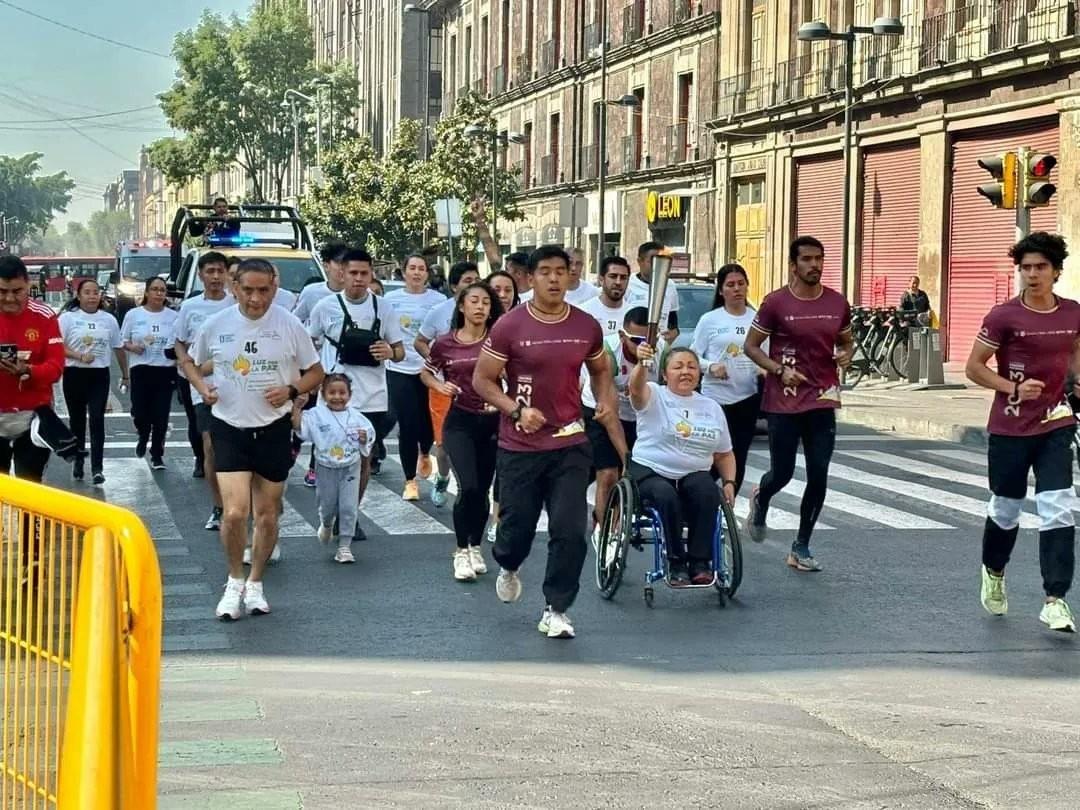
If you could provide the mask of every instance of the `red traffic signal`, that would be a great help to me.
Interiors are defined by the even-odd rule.
[[[1022,197],[1024,206],[1030,208],[1047,206],[1056,192],[1056,186],[1049,181],[1050,174],[1057,164],[1057,159],[1052,155],[1036,153],[1030,153],[1027,157],[1027,161],[1024,170]]]

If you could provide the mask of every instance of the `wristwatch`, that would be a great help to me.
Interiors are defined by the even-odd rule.
[[[523,410],[521,406],[517,406],[509,415],[509,417],[513,423],[519,422],[522,416],[522,410]]]
[[[785,368],[781,363],[776,369],[773,373],[778,377],[782,377],[785,369]]]
[[[736,481],[728,479],[727,479],[722,482],[723,486],[731,485],[733,488],[736,487]]]
[[[296,400],[300,394],[300,393],[296,386],[292,385],[288,385],[288,389],[290,402]]]

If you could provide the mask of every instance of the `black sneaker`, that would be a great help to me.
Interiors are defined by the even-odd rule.
[[[143,437],[139,436],[135,450],[135,456],[142,459],[146,453],[148,441],[148,437]]]
[[[669,564],[669,584],[673,587],[684,587],[690,585],[691,581],[688,569],[684,562],[676,560],[671,560]]]
[[[105,483],[106,479],[102,471],[98,471],[93,473],[93,478],[92,480],[94,485],[101,485]]]
[[[749,510],[746,517],[744,525],[751,540],[756,543],[761,543],[767,538],[767,529],[765,521],[765,517],[761,512],[759,501],[758,488],[755,488],[749,500]]]
[[[74,480],[81,481],[85,478],[84,467],[84,461],[81,457],[74,460],[72,474]]]
[[[223,509],[219,507],[214,507],[204,526],[204,529],[210,531],[219,531],[220,528]]]
[[[368,540],[366,534],[359,524],[355,527],[354,533],[352,538],[352,542],[363,542]]]
[[[203,461],[197,459],[195,462],[192,474],[192,478],[201,479],[205,478],[205,470]]]
[[[166,468],[165,462],[161,456],[152,456],[151,459],[150,465],[153,470],[165,470]]]
[[[381,471],[381,461],[377,458],[372,458],[370,467],[372,476],[378,476]]]

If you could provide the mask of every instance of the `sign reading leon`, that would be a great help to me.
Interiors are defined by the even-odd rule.
[[[684,217],[684,211],[683,198],[679,196],[665,195],[650,191],[646,200],[646,218],[649,223],[654,223],[660,221],[681,221]]]

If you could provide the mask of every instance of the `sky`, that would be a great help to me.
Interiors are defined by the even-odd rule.
[[[173,59],[134,51],[67,30],[16,10],[13,5],[72,27],[150,51],[169,54],[175,34],[196,24],[203,8],[225,14],[246,12],[252,0],[196,0],[195,4],[151,0],[0,0],[0,31],[4,31],[4,55],[0,62],[0,154],[15,155],[41,151],[43,168],[48,174],[65,169],[77,184],[67,214],[59,214],[55,223],[62,231],[67,221],[85,221],[93,211],[103,208],[103,188],[125,169],[137,169],[140,146],[172,133],[157,107],[156,94],[171,86],[176,68]],[[139,110],[121,115],[64,123],[52,120],[124,111]]]

